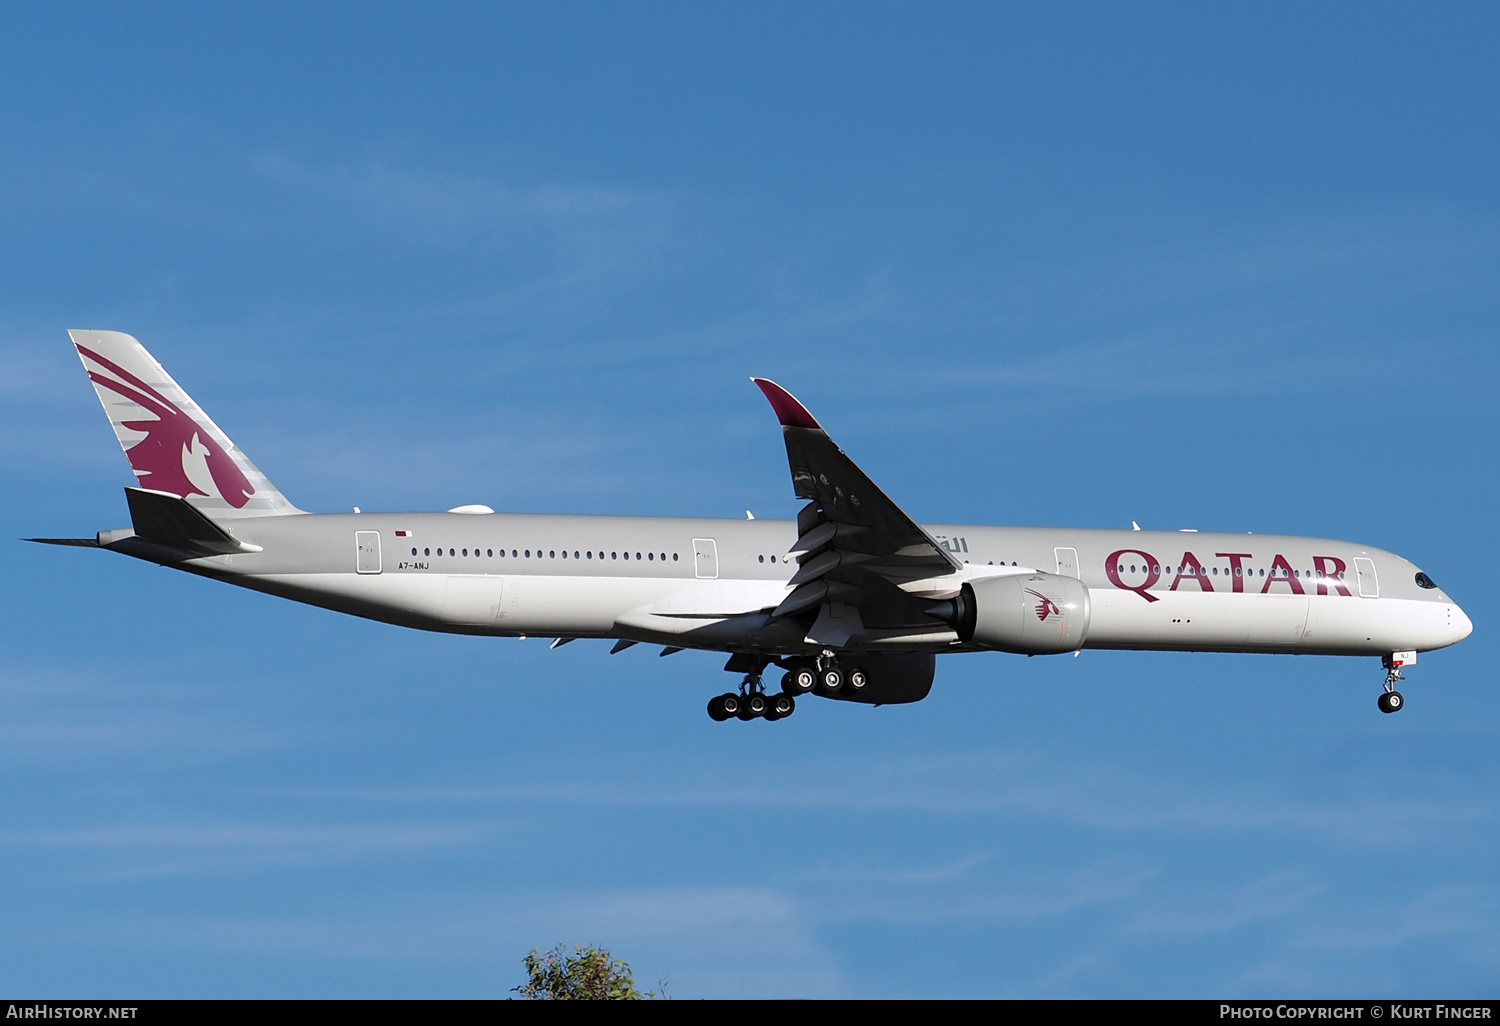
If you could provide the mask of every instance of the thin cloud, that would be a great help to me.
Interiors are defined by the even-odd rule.
[[[495,822],[436,823],[420,821],[319,826],[213,823],[158,823],[96,827],[57,831],[37,830],[0,832],[0,845],[16,850],[44,849],[78,855],[90,852],[109,852],[109,866],[77,871],[75,879],[100,880],[229,873],[293,866],[347,864],[400,855],[429,854],[435,850],[467,849],[515,830],[510,824]]]
[[[1371,903],[1350,912],[1337,920],[1305,925],[1298,933],[1296,943],[1308,947],[1362,952],[1394,949],[1415,940],[1457,933],[1469,933],[1488,929],[1493,918],[1494,900],[1492,893],[1471,888],[1450,886],[1430,889],[1401,904]]]
[[[624,249],[627,238],[640,254],[657,249],[671,229],[676,202],[669,193],[605,185],[544,182],[528,186],[472,175],[370,162],[352,165],[311,167],[277,151],[255,157],[251,167],[259,177],[289,195],[318,202],[327,210],[341,210],[375,228],[397,232],[431,245],[446,247],[467,246],[489,242],[549,241],[564,246],[571,254],[601,258]]]
[[[521,783],[501,788],[452,788],[301,792],[308,797],[366,802],[535,803],[677,806],[743,806],[786,809],[903,810],[956,815],[983,813],[1019,815],[1119,830],[1174,828],[1209,834],[1238,833],[1269,829],[1361,845],[1402,845],[1418,843],[1435,830],[1476,829],[1494,822],[1494,809],[1470,802],[1435,803],[1429,799],[1404,801],[1391,793],[1352,802],[1338,797],[1319,803],[1292,793],[1240,786],[1220,787],[1152,776],[1127,766],[1074,765],[1061,774],[1038,754],[1013,754],[888,761],[862,767],[857,784],[844,784],[819,761],[796,766],[794,777],[807,783],[794,790],[748,786],[733,781],[701,780],[691,784],[644,779],[602,781],[594,776],[573,781]]]
[[[1175,900],[1147,905],[1136,909],[1122,929],[1132,933],[1190,936],[1228,932],[1249,924],[1270,919],[1286,919],[1308,913],[1314,900],[1326,893],[1326,887],[1313,882],[1300,873],[1280,872],[1264,876],[1232,889],[1199,891],[1188,895],[1174,895]]]

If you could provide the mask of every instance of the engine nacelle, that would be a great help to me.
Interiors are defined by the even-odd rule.
[[[920,701],[929,694],[935,675],[935,656],[928,654],[870,654],[863,656],[845,655],[840,661],[846,673],[858,669],[863,670],[867,680],[865,686],[857,690],[846,683],[836,692],[813,692],[826,698],[872,704],[902,704]]]
[[[954,627],[963,642],[1001,651],[1031,655],[1064,653],[1080,649],[1085,640],[1090,620],[1089,589],[1077,578],[1042,572],[979,579],[964,584],[955,605]]]

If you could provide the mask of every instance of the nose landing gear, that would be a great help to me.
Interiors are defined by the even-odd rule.
[[[1393,656],[1385,656],[1382,661],[1388,672],[1383,686],[1384,691],[1378,700],[1378,706],[1381,711],[1388,714],[1399,711],[1404,706],[1404,699],[1400,692],[1395,690],[1395,685],[1404,679],[1400,668],[1403,663],[1397,661]]]

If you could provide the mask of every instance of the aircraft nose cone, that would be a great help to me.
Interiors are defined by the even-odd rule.
[[[1472,633],[1473,627],[1472,621],[1460,608],[1454,605],[1451,620],[1454,633],[1454,642],[1462,641]]]

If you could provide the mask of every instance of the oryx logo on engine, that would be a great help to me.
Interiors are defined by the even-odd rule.
[[[1035,609],[1036,614],[1039,620],[1044,622],[1052,615],[1061,616],[1061,610],[1053,600],[1033,589],[1027,588],[1024,592],[1038,599]]]

